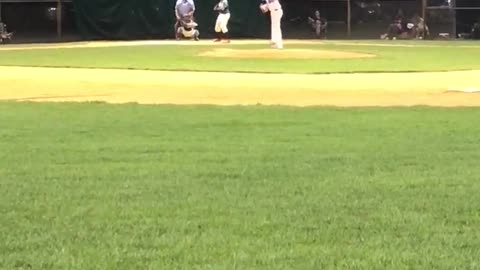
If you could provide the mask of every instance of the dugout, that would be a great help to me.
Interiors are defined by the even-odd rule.
[[[67,41],[80,39],[76,26],[74,10],[72,0],[0,0],[0,20],[7,24],[9,30],[15,32],[15,41],[19,42],[43,42],[63,40]]]

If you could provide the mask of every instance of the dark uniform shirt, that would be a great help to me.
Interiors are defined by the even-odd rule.
[[[228,14],[229,12],[229,7],[228,0],[222,0],[216,5],[215,10],[221,14]]]

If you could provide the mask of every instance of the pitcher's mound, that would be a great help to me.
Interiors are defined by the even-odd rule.
[[[210,57],[238,58],[263,59],[334,59],[368,58],[375,57],[373,54],[369,54],[345,51],[323,50],[299,49],[249,49],[251,50],[239,49],[218,48],[201,53],[199,56]]]

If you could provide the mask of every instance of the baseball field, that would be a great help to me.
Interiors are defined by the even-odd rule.
[[[376,269],[480,269],[480,42],[299,41],[291,39],[284,50],[269,49],[264,41],[243,41],[214,45],[210,42],[105,42],[0,46],[0,269]]]

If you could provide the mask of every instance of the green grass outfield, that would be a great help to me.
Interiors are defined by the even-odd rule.
[[[14,51],[0,50],[0,65],[67,67],[110,68],[169,70],[222,71],[288,73],[328,73],[351,72],[390,72],[463,70],[480,69],[480,42],[387,42],[383,41],[357,42],[336,42],[332,41],[321,44],[288,45],[287,49],[292,48],[332,50],[340,50],[376,54],[377,58],[357,59],[333,59],[329,60],[309,59],[291,59],[287,60],[269,59],[238,59],[203,57],[197,55],[203,52],[222,47],[238,49],[265,49],[266,45],[244,45],[212,46],[205,45],[193,46],[163,45],[153,46],[135,46],[100,48],[81,48],[28,50]]]
[[[480,176],[479,109],[397,108],[334,109],[330,108],[171,106],[143,106],[137,105],[0,103],[0,269],[126,269],[396,269],[480,269]]]

